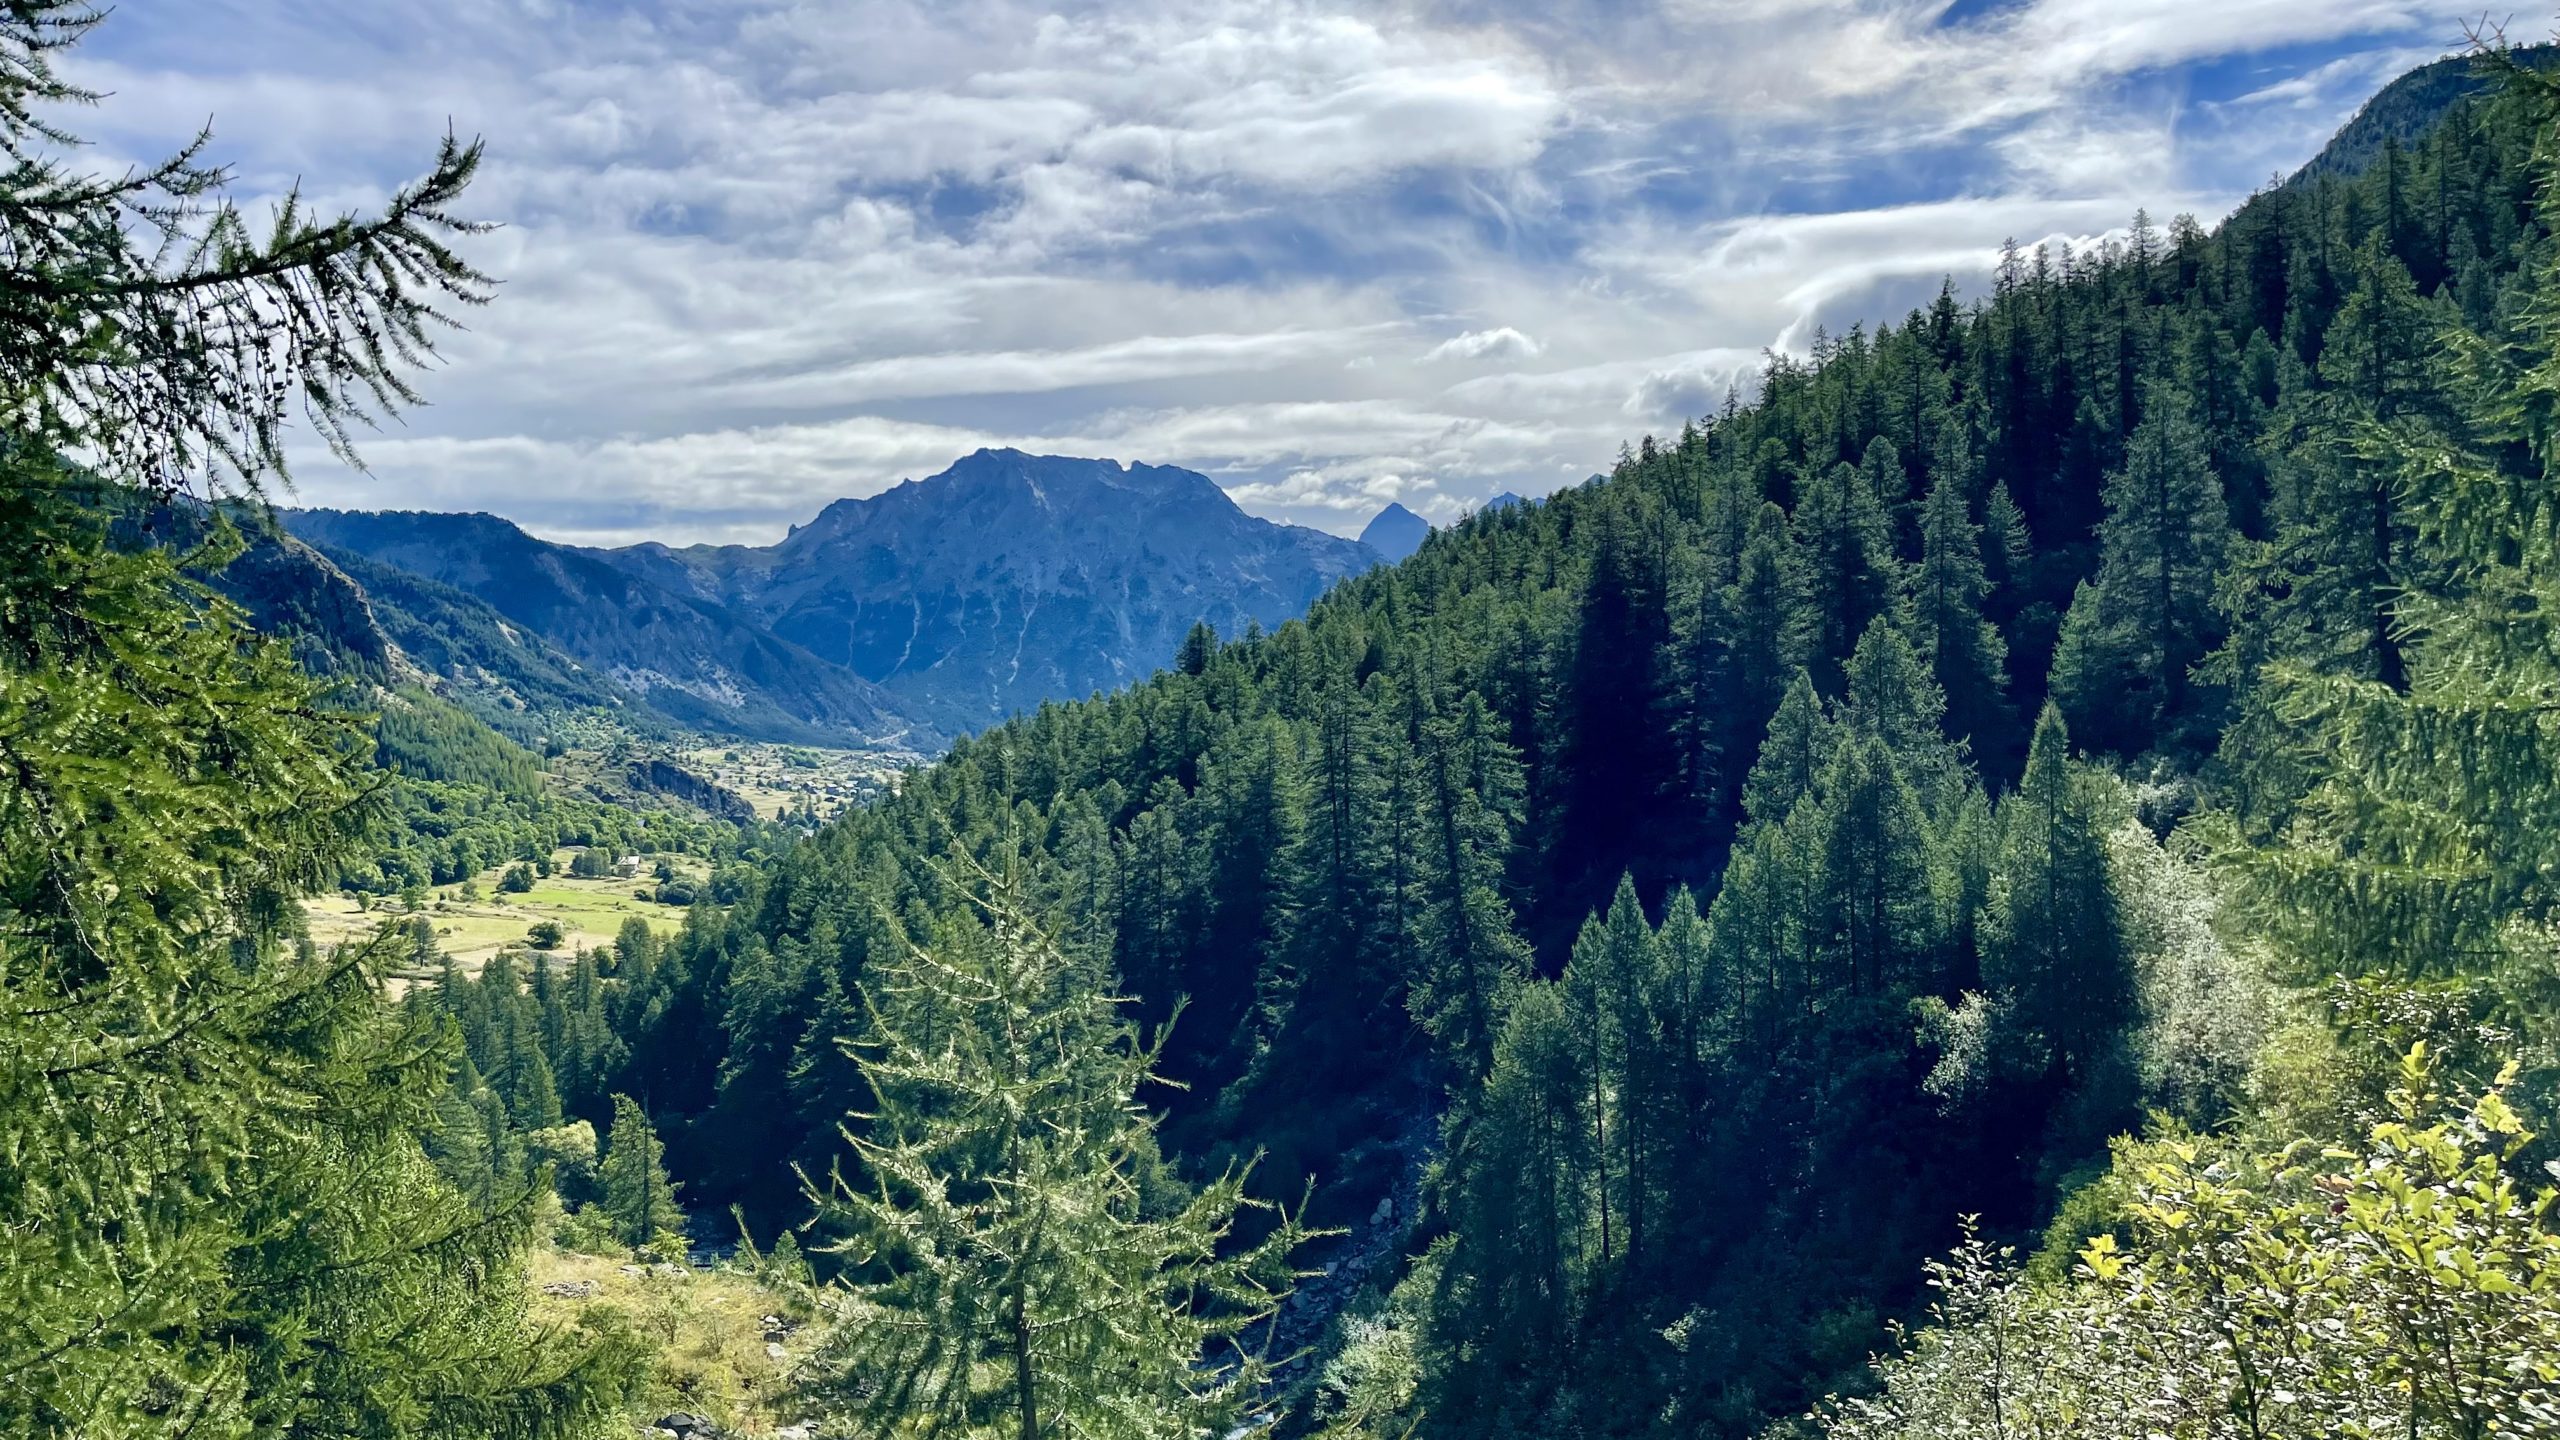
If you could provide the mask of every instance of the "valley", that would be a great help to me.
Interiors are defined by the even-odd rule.
[[[1821,43],[1780,57],[1724,9],[1051,12],[767,6],[502,8],[226,11],[231,30],[310,41],[255,63],[172,8],[135,27],[73,0],[0,7],[0,687],[0,1433],[40,1440],[2117,1440],[2504,1440],[2560,1428],[2560,45],[2428,50],[2405,14],[1989,7],[1789,15]],[[238,99],[295,145],[223,167],[203,139],[128,171],[132,116],[78,81],[145,76],[144,95]],[[510,127],[383,182],[374,133],[451,97]],[[351,213],[266,196],[309,157]],[[316,97],[261,65],[376,62]],[[2234,195],[2164,222],[2117,195]],[[2281,178],[2217,190],[2225,150]]]
[[[409,910],[397,899],[377,903],[343,892],[306,898],[302,907],[310,937],[322,947],[368,940],[389,920],[404,928],[423,918],[430,925],[436,953],[474,976],[501,948],[550,950],[562,964],[578,949],[608,950],[625,923],[636,918],[664,937],[681,927],[687,906],[642,897],[638,891],[656,892],[663,883],[654,871],[661,858],[690,891],[708,883],[708,868],[691,857],[649,857],[633,874],[583,878],[568,871],[579,850],[564,848],[551,853],[552,874],[536,879],[529,890],[510,893],[501,884],[508,865],[493,865],[462,883],[426,891],[420,909]],[[414,958],[395,963],[387,977],[394,996],[436,975],[432,965]],[[548,946],[532,945],[531,931],[544,923],[558,928]]]

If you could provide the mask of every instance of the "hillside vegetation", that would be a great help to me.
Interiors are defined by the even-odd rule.
[[[1192,629],[1162,674],[996,725],[822,824],[811,791],[778,822],[638,814],[559,787],[612,750],[539,755],[419,675],[273,632],[217,588],[294,414],[335,440],[399,404],[447,309],[487,298],[456,210],[480,153],[456,142],[376,219],[283,222],[256,241],[190,159],[102,190],[47,161],[20,167],[0,320],[0,468],[0,1137],[0,1429],[37,1436],[608,1436],[674,1399],[832,1436],[1141,1440],[1235,1436],[2395,1437],[2473,1440],[2560,1430],[2560,1237],[2552,1230],[2554,887],[2560,864],[2559,258],[2552,195],[2560,83],[2486,56],[2502,82],[2359,168],[2270,189],[2215,227],[2143,218],[2094,251],[2009,251],[1991,288],[1773,358],[1755,391],[1545,501],[1487,509],[1269,629]],[[81,98],[50,66],[95,17],[37,0],[0,15],[0,130],[39,153],[31,112]],[[467,965],[462,893],[491,886],[559,913]],[[380,927],[320,935],[301,903],[327,888],[408,895]],[[192,242],[148,248],[112,215],[139,195]],[[734,1269],[693,1284],[708,1240],[740,1245]],[[182,542],[136,517],[200,513]]]

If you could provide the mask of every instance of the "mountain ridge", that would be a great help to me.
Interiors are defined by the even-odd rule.
[[[899,737],[915,727],[868,684],[700,598],[674,593],[573,548],[538,539],[506,519],[484,513],[300,510],[279,513],[285,528],[298,539],[422,577],[474,597],[681,725],[756,738],[842,744]]]
[[[1334,581],[1368,568],[1376,553],[1354,541],[1249,515],[1206,475],[1178,467],[982,448],[933,476],[903,482],[874,496],[838,499],[772,545],[669,546],[653,542],[588,553],[655,583],[730,608],[881,688],[908,711],[952,731],[977,728],[1050,699],[1076,697],[1141,677],[1170,662],[1183,634],[1202,621],[1227,634],[1294,618]]]
[[[684,726],[757,738],[837,744],[895,741],[925,748],[1046,702],[1114,687],[1171,663],[1182,636],[1198,622],[1231,634],[1297,617],[1333,582],[1376,564],[1378,552],[1357,542],[1248,515],[1208,476],[1179,467],[980,449],[937,474],[867,497],[838,498],[769,546],[644,543],[607,548],[549,542],[487,512],[301,510],[280,513],[287,532],[327,553],[425,582],[421,596],[467,597],[548,644],[595,681]]]

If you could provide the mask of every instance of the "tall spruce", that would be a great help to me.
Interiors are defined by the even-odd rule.
[[[663,1235],[681,1232],[685,1219],[664,1164],[664,1147],[642,1106],[625,1094],[612,1096],[613,1116],[599,1167],[602,1206],[622,1241],[636,1248],[652,1245]]]

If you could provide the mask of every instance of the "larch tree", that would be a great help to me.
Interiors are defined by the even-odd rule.
[[[370,216],[323,216],[291,196],[262,229],[228,203],[202,137],[166,162],[103,178],[70,168],[79,142],[51,116],[93,100],[58,67],[103,15],[71,0],[21,0],[0,16],[0,347],[0,741],[11,776],[0,803],[0,1431],[42,1437],[573,1436],[607,1429],[634,1370],[625,1347],[548,1334],[525,1321],[523,1255],[534,1213],[529,1187],[508,1183],[479,1203],[440,1174],[424,1143],[447,1133],[448,1032],[380,999],[376,979],[413,950],[404,932],[326,950],[295,942],[296,897],[338,872],[375,798],[366,721],[335,704],[207,582],[239,551],[242,514],[216,504],[264,493],[295,419],[346,455],[349,433],[415,399],[409,381],[450,307],[479,303],[487,284],[453,246],[473,228],[451,212],[479,163],[478,148],[448,139],[431,172]]]
[[[2163,393],[2129,439],[2125,465],[2106,479],[2098,573],[2080,588],[2064,621],[2051,679],[2052,694],[2091,743],[2118,750],[2140,748],[2138,738],[2156,734],[2164,718],[2185,715],[2191,670],[2222,638],[2214,592],[2233,537],[2223,491],[2209,461],[2200,429],[2175,397]]]
[[[2073,765],[2065,723],[2056,707],[2048,703],[2036,726],[2021,784],[2000,803],[1998,861],[1981,939],[1983,980],[2010,1003],[2012,1016],[2054,1074],[2068,1081],[2084,1078],[2112,1037],[2125,1029],[2135,1003],[2135,976],[2115,908],[2105,838],[2112,824],[2098,777]]]
[[[1194,1437],[1228,1433],[1262,1413],[1269,1364],[1250,1341],[1295,1283],[1287,1257],[1310,1233],[1293,1217],[1249,1196],[1250,1164],[1233,1167],[1196,1192],[1158,1204],[1155,1123],[1140,1101],[1158,1055],[1120,1014],[1121,1002],[1085,978],[1018,901],[1012,881],[981,874],[974,881],[985,922],[884,962],[866,982],[867,1023],[853,1050],[872,1093],[868,1109],[844,1119],[849,1155],[809,1187],[818,1229],[845,1266],[845,1280],[824,1297],[833,1322],[808,1368],[807,1401],[863,1433],[945,1437]]]
[[[613,1116],[599,1168],[601,1202],[623,1241],[636,1249],[653,1245],[661,1235],[681,1232],[685,1219],[664,1165],[664,1146],[643,1108],[627,1094],[612,1096]]]
[[[1991,589],[1983,557],[1983,531],[1973,522],[1961,483],[1942,474],[1931,487],[1921,511],[1921,562],[1911,571],[1910,595],[1914,640],[1949,706],[1947,725],[1951,738],[1972,740],[1979,747],[1998,744],[2005,719],[2006,645],[1998,630],[1984,618],[1983,604]]]

